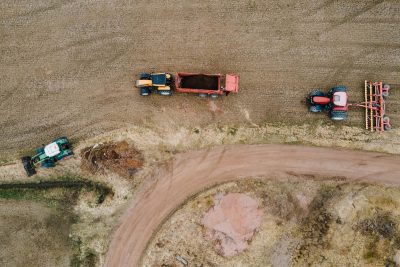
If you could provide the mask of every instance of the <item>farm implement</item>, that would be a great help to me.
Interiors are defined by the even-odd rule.
[[[37,174],[35,168],[39,166],[46,168],[54,167],[56,162],[69,156],[73,155],[72,149],[68,139],[65,137],[61,137],[56,139],[51,143],[45,146],[44,145],[36,150],[36,155],[32,156],[25,156],[21,158],[23,165],[28,176],[33,176],[31,175]]]
[[[365,109],[365,127],[367,130],[381,132],[387,131],[391,129],[390,119],[386,114],[386,110],[385,101],[389,95],[390,86],[381,82],[375,82],[365,81],[364,88],[364,101],[356,103],[348,103],[347,87],[343,86],[339,86],[333,87],[327,94],[319,90],[315,90],[308,96],[307,101],[310,111],[315,113],[318,112],[326,111],[330,114],[330,118],[335,121],[341,121],[347,118],[348,107],[352,106],[355,107],[360,107]]]
[[[386,111],[385,101],[389,95],[390,86],[381,82],[375,82],[365,81],[364,96],[364,102],[348,104],[351,106],[361,107],[365,109],[365,127],[367,130],[381,132],[387,131],[391,129],[390,119],[386,115]]]

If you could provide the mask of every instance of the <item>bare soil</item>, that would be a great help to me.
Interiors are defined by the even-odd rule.
[[[208,239],[214,242],[219,253],[227,257],[233,256],[245,250],[248,246],[248,241],[252,238],[255,231],[259,226],[262,218],[263,212],[259,207],[259,203],[256,200],[245,194],[234,193],[223,195],[219,195],[211,199],[216,204],[203,216],[202,224],[206,229],[206,235]]]
[[[188,262],[188,266],[271,266],[278,267],[307,266],[393,266],[400,248],[400,214],[397,208],[400,204],[400,188],[352,183],[335,180],[317,181],[304,178],[287,181],[266,180],[262,178],[248,179],[222,184],[200,193],[188,201],[169,218],[152,238],[143,256],[142,266],[182,266],[175,256],[180,256]],[[215,247],[216,243],[207,239],[207,228],[203,227],[202,222],[209,209],[213,210],[219,203],[211,201],[223,194],[246,194],[261,203],[260,208],[264,213],[261,222],[254,235],[248,242],[246,250],[232,257],[224,257]]]
[[[38,267],[69,266],[73,256],[73,249],[69,237],[71,222],[71,214],[61,210],[57,211],[43,204],[37,203],[30,201],[20,201],[0,200],[0,265],[5,267],[20,266],[36,266]]]
[[[60,135],[79,139],[134,124],[146,123],[158,127],[206,125],[211,122],[245,123],[247,115],[255,122],[277,122],[300,123],[322,118],[327,121],[325,115],[309,114],[302,100],[311,89],[320,88],[327,90],[333,85],[343,84],[349,87],[350,100],[355,101],[361,100],[364,79],[385,81],[392,85],[392,94],[387,106],[393,126],[400,125],[398,65],[400,67],[400,2],[391,0],[257,1],[252,0],[230,1],[202,1],[192,2],[184,0],[158,1],[143,1],[29,0],[20,2],[5,0],[0,2],[0,74],[0,156],[9,158],[24,152],[25,147],[31,149]],[[143,99],[133,85],[138,72],[152,70],[215,73],[237,73],[240,77],[240,93],[215,101],[223,111],[217,116],[208,110],[208,104],[194,95],[176,94],[170,99],[156,95]],[[342,124],[363,126],[363,113],[352,109],[349,121]]]

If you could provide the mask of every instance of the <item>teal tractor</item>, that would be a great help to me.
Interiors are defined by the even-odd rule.
[[[35,168],[39,166],[46,168],[50,168],[55,166],[56,162],[69,156],[72,156],[73,154],[72,148],[69,141],[66,137],[61,137],[56,139],[51,143],[47,145],[44,145],[36,150],[36,155],[32,156],[33,157],[27,156],[21,158],[23,165],[28,176],[33,176],[31,175],[37,174]]]

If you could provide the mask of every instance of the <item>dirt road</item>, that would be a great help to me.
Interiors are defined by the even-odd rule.
[[[395,127],[400,124],[399,96],[400,36],[400,2],[395,0],[298,0],[265,1],[247,0],[192,1],[184,0],[152,1],[134,0],[89,1],[85,0],[2,0],[0,7],[0,156],[11,156],[28,147],[33,148],[60,135],[66,135],[72,138],[84,138],[132,124],[146,123],[151,126],[163,127],[205,125],[211,122],[236,123],[246,121],[245,110],[255,123],[281,121],[291,123],[309,122],[326,116],[309,114],[302,101],[309,90],[316,87],[326,88],[343,83],[349,87],[351,100],[362,100],[363,79],[380,79],[393,84],[393,94],[388,103],[388,112]],[[211,113],[206,102],[193,95],[177,94],[170,98],[155,96],[143,99],[133,87],[134,73],[152,70],[157,71],[223,73],[235,72],[240,75],[240,93],[214,102],[223,112],[216,116]],[[363,112],[352,111],[346,124],[363,125]]]
[[[237,146],[221,147],[214,149],[178,155],[168,167],[159,171],[156,176],[149,180],[141,191],[137,193],[130,208],[125,213],[111,243],[108,256],[106,262],[106,266],[139,266],[141,255],[154,232],[167,217],[187,199],[207,187],[231,180],[249,177],[264,177],[268,179],[291,179],[303,176],[318,179],[346,179],[353,181],[377,182],[387,184],[400,184],[400,157],[385,154],[295,146],[271,145],[264,145],[246,146]]]

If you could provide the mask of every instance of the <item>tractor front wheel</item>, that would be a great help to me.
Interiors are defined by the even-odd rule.
[[[146,96],[150,95],[150,90],[148,88],[144,87],[143,87],[141,88],[140,89],[140,95],[142,96]]]
[[[325,96],[325,95],[322,91],[318,90],[315,90],[311,92],[310,95],[310,99],[315,96]]]
[[[315,113],[321,112],[322,111],[322,107],[319,105],[313,105],[309,107],[309,111]]]

